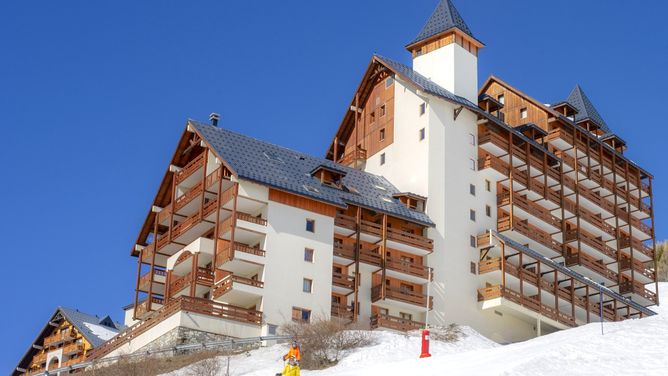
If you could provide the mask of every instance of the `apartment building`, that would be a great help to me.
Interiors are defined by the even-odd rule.
[[[178,330],[179,336],[246,337],[273,334],[283,322],[335,318],[374,328],[409,330],[431,325],[466,324],[498,342],[511,342],[599,320],[614,321],[655,314],[649,307],[658,303],[655,271],[648,266],[654,258],[654,221],[652,205],[652,175],[625,156],[626,142],[613,133],[579,85],[563,102],[545,105],[493,76],[478,87],[477,58],[485,44],[477,39],[450,0],[442,0],[415,39],[406,46],[413,59],[412,67],[376,54],[371,60],[324,157],[317,158],[220,128],[215,113],[207,124],[189,119],[130,254],[138,259],[134,303],[125,311],[128,329],[92,352],[90,359],[152,348]]]
[[[25,376],[38,374],[46,371],[82,363],[90,351],[116,335],[125,328],[122,324],[114,322],[109,316],[100,317],[84,313],[74,309],[58,307],[52,315],[12,372],[12,376]]]

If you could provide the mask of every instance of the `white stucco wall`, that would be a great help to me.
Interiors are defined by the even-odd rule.
[[[413,61],[413,69],[451,92],[470,100],[472,103],[477,103],[478,84],[477,79],[477,57],[466,50],[456,43],[453,43],[417,57]]]

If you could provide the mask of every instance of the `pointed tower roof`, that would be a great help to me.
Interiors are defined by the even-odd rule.
[[[611,131],[602,117],[579,85],[576,85],[570,94],[566,101],[578,110],[577,114],[575,114],[575,119],[576,123],[585,120],[589,120],[597,124],[605,134],[611,133]]]
[[[436,8],[420,32],[414,40],[407,45],[409,46],[417,43],[449,30],[456,27],[469,36],[474,38],[473,34],[468,26],[450,0],[440,0]]]

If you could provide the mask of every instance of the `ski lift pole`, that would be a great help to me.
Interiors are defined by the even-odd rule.
[[[429,335],[428,322],[430,306],[430,289],[432,273],[431,268],[428,267],[428,279],[427,288],[426,303],[425,326],[422,332],[421,341],[421,353],[420,358],[430,357],[431,355],[429,352]]]

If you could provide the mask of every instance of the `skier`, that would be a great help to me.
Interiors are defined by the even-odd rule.
[[[297,341],[293,341],[290,348],[288,352],[283,358],[284,360],[288,360],[290,357],[294,356],[297,362],[301,362],[301,357],[299,345],[298,345]]]
[[[277,373],[276,376],[300,376],[300,368],[294,355],[293,355],[288,358],[288,362],[281,373]]]

